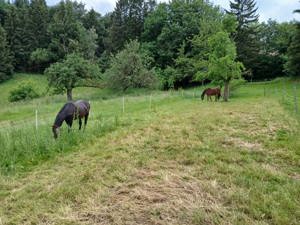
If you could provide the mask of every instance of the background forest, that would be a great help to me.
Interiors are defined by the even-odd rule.
[[[126,90],[127,88],[152,87],[164,89],[185,87],[213,80],[224,82],[227,78],[219,79],[217,74],[234,73],[239,74],[231,78],[242,77],[247,80],[261,80],[272,79],[279,76],[296,76],[299,70],[300,34],[299,22],[294,21],[279,23],[273,20],[266,22],[259,23],[256,4],[254,0],[234,0],[230,2],[230,11],[225,11],[209,2],[202,0],[173,0],[168,3],[161,3],[157,4],[155,0],[118,0],[113,12],[102,15],[93,10],[86,10],[84,4],[69,0],[63,1],[52,7],[47,6],[45,0],[16,0],[11,3],[4,0],[0,0],[0,82],[10,79],[14,72],[44,73],[48,76],[49,84],[59,92],[68,91],[68,99],[72,99],[72,88],[79,86],[106,86],[116,89]],[[222,65],[226,65],[226,69],[221,69]]]

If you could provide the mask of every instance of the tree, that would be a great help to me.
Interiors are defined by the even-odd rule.
[[[55,63],[50,66],[50,67],[46,69],[45,74],[47,75],[50,87],[54,87],[58,93],[62,93],[66,91],[67,93],[67,100],[72,101],[72,90],[76,87],[84,86],[87,82],[97,78],[100,74],[98,66],[83,58],[79,55],[74,53],[68,55],[64,61]]]
[[[94,28],[86,30],[78,18],[83,19],[84,10],[80,4],[77,4],[67,0],[66,2],[62,1],[57,7],[53,15],[52,21],[49,26],[48,30],[50,34],[51,39],[51,43],[49,44],[48,49],[51,54],[53,61],[58,61],[64,58],[67,54],[77,53],[82,54],[83,57],[87,59],[93,60],[95,56],[95,52],[97,48],[97,35]]]
[[[38,48],[47,48],[47,47],[49,43],[49,35],[47,30],[49,21],[49,15],[47,6],[45,0],[31,0],[29,8],[29,12],[28,15],[29,15],[27,28],[30,34],[30,37],[31,49],[34,50]]]
[[[6,35],[5,31],[0,24],[0,83],[10,78],[12,75],[13,70],[12,59],[8,44],[6,39]]]
[[[109,87],[114,89],[118,89],[124,91],[130,88],[137,88],[150,87],[154,85],[155,79],[154,75],[151,71],[147,69],[146,62],[142,59],[146,57],[143,57],[140,52],[140,45],[136,40],[126,44],[125,49],[120,52],[113,58],[111,63],[111,67],[106,73],[106,82]]]
[[[101,55],[105,50],[105,39],[108,35],[108,32],[106,27],[105,20],[107,18],[100,16],[102,15],[98,13],[93,9],[91,9],[88,13],[84,15],[83,20],[83,26],[88,30],[95,29],[95,31],[97,35],[97,37],[96,41],[98,46],[96,50],[96,56],[101,56]]]
[[[51,57],[49,52],[47,49],[41,48],[37,48],[36,50],[31,53],[30,57],[30,61],[33,68],[31,69],[38,72],[43,72],[49,65],[51,61]]]
[[[230,38],[228,32],[221,31],[210,37],[208,42],[210,50],[209,56],[208,67],[208,73],[206,73],[207,78],[218,82],[222,82],[224,85],[224,93],[223,95],[224,101],[228,101],[229,95],[229,85],[232,79],[237,79],[241,78],[241,74],[243,67],[242,63],[236,61],[236,48],[234,42]]]
[[[9,7],[9,3],[5,0],[0,0],[0,25],[3,26],[4,24],[5,19],[7,12],[7,11]]]
[[[236,44],[238,60],[242,62],[247,70],[247,74],[251,74],[251,71],[254,65],[257,61],[257,56],[259,52],[259,44],[257,36],[258,30],[258,19],[259,15],[257,13],[257,9],[255,0],[234,0],[230,2],[230,11],[226,11],[230,14],[236,16],[238,24],[236,32],[233,36]]]
[[[216,23],[221,24],[222,15],[219,8],[212,5],[206,1],[198,0],[184,1],[186,0],[174,0],[169,2],[169,4],[163,3],[159,4],[155,10],[149,14],[146,20],[143,35],[144,46],[148,49],[155,62],[155,66],[162,69],[162,77],[166,82],[165,87],[168,88],[167,86],[177,88],[186,85],[192,81],[197,71],[194,65],[197,56],[201,51],[197,51],[193,43],[194,38],[203,34],[208,26]],[[206,36],[206,41],[208,36]]]
[[[23,71],[27,69],[29,60],[30,54],[32,50],[30,47],[29,31],[27,30],[28,18],[28,2],[24,1],[16,1],[14,5],[10,5],[7,11],[4,23],[4,28],[7,34],[7,38],[13,58],[14,65],[15,69]]]
[[[136,39],[140,40],[143,30],[144,24],[145,19],[149,12],[153,11],[155,4],[156,4],[154,0],[119,0],[116,2],[116,6],[111,16],[111,25],[109,31],[110,45],[111,43],[110,49],[112,52],[116,52],[122,49],[127,41]]]
[[[267,23],[264,22],[259,25],[259,30],[258,37],[260,44],[260,50],[257,56],[257,62],[252,66],[253,74],[253,79],[258,80],[268,79],[272,79],[276,77],[286,75],[284,69],[284,65],[287,60],[287,50],[291,42],[293,36],[295,32],[295,24],[291,22],[287,22],[279,23],[273,20],[268,20]]]
[[[300,22],[298,22],[294,25],[296,26],[296,31],[292,41],[288,49],[288,54],[287,52],[288,58],[288,60],[285,66],[286,69],[289,74],[293,76],[299,76],[300,72]],[[300,10],[296,10],[293,12],[300,13]]]
[[[52,52],[54,59],[52,60],[57,61],[64,58],[68,54],[75,52],[78,45],[77,43],[79,39],[80,33],[80,27],[82,26],[76,18],[75,11],[73,7],[73,3],[70,1],[62,1],[56,8],[50,24],[48,30],[50,35],[51,41],[48,48],[50,52]]]

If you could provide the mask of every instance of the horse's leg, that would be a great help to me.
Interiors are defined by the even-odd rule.
[[[79,130],[81,130],[82,123],[82,119],[83,118],[79,117]]]
[[[68,132],[70,132],[72,127],[73,120],[71,119],[67,120],[66,121],[66,122],[68,126]]]
[[[85,131],[85,127],[86,127],[89,115],[90,114],[87,114],[84,119],[84,129]]]

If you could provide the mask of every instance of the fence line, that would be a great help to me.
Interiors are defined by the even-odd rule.
[[[272,95],[272,94],[277,97],[281,98],[281,101],[286,104],[290,105],[293,109],[293,111],[297,114],[295,115],[299,115],[299,96],[297,85],[296,83],[290,86],[287,84],[283,83],[276,87],[275,87],[270,90],[270,88],[268,89],[267,90],[265,85],[263,88],[263,95],[265,96]],[[279,96],[281,93],[281,97]]]

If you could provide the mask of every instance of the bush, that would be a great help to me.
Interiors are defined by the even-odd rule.
[[[132,41],[126,45],[124,50],[120,51],[116,56],[112,58],[111,67],[105,72],[104,78],[108,86],[113,89],[125,91],[129,88],[153,88],[156,83],[156,78],[154,75],[153,71],[147,68],[148,63],[144,61],[148,58],[140,52],[140,44],[136,41]]]
[[[27,100],[39,97],[39,95],[34,89],[32,84],[30,83],[21,83],[18,87],[10,92],[9,100],[10,102],[14,102],[23,100]]]

